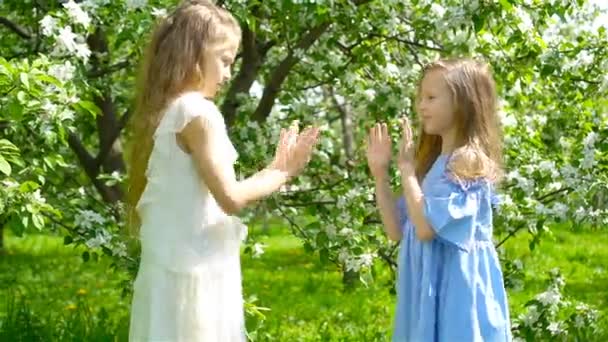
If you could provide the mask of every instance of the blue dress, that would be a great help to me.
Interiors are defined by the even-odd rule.
[[[494,199],[491,183],[484,181],[476,181],[461,185],[448,178],[446,168],[448,157],[441,154],[423,180],[424,206],[425,216],[436,235],[431,241],[422,241],[417,238],[413,224],[409,221],[404,197],[397,202],[400,224],[403,230],[398,265],[397,302],[393,341],[432,342],[494,342],[511,341],[509,314],[506,293],[498,257],[492,241],[493,226],[492,221],[492,206]]]

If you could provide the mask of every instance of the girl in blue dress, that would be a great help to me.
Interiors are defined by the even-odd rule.
[[[388,167],[391,160],[391,139],[386,124],[377,124],[369,131],[367,157],[369,166],[375,180],[376,197],[385,232],[391,240],[401,241],[398,265],[397,302],[393,341],[500,342],[511,340],[508,304],[498,257],[492,239],[492,207],[494,196],[493,190],[501,175],[501,131],[497,113],[495,83],[487,65],[476,61],[465,60],[442,60],[431,64],[424,71],[418,92],[417,109],[422,127],[418,143],[414,148],[412,132],[407,117],[402,120],[403,135],[398,158],[398,167],[402,180],[403,196],[395,201],[389,184]]]

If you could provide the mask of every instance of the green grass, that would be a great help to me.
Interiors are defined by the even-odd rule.
[[[388,270],[380,271],[380,279],[368,287],[360,286],[353,289],[344,289],[341,277],[331,265],[324,266],[320,264],[318,256],[305,253],[299,241],[293,237],[281,235],[272,235],[261,239],[268,247],[261,258],[255,260],[246,255],[243,259],[244,292],[255,294],[258,298],[258,305],[268,307],[272,310],[267,313],[267,320],[263,327],[264,337],[279,341],[316,341],[339,340],[384,341],[389,339],[394,308],[394,300],[385,284],[389,279]]]
[[[117,326],[115,331],[128,331],[128,326],[124,319],[128,311],[129,298],[121,298],[119,287],[121,276],[111,271],[108,260],[83,263],[81,256],[82,250],[63,245],[63,238],[40,235],[33,235],[26,238],[16,238],[9,235],[6,244],[6,254],[0,257],[0,299],[0,320],[1,324],[0,333],[12,327],[6,327],[6,317],[11,305],[14,310],[27,308],[26,314],[34,321],[28,324],[29,329],[40,328],[37,336],[31,337],[31,340],[44,340],[64,338],[75,328],[69,324],[84,320],[79,316],[84,315],[88,325],[102,320],[106,328]],[[117,338],[126,340],[125,335],[118,335]],[[66,326],[57,327],[59,321]],[[107,313],[108,319],[103,318]]]
[[[510,297],[511,307],[517,310],[533,295],[545,289],[548,272],[554,268],[559,268],[566,281],[565,294],[573,299],[591,304],[602,311],[604,316],[608,316],[608,247],[608,230],[586,230],[575,232],[562,229],[555,229],[550,236],[546,236],[535,250],[530,251],[528,245],[529,237],[523,234],[506,243],[506,256],[510,258],[516,257],[523,261],[525,273],[525,286],[523,291],[511,292]]]
[[[320,265],[318,256],[305,253],[298,240],[280,230],[272,229],[270,234],[260,238],[268,247],[262,257],[256,259],[244,254],[242,261],[245,296],[257,295],[256,305],[270,308],[263,323],[248,315],[248,325],[251,331],[259,328],[254,336],[263,341],[388,341],[390,336],[395,300],[386,284],[391,277],[388,270],[379,265],[376,282],[367,287],[361,286],[348,291],[343,288],[340,275],[330,266]],[[40,330],[38,341],[60,336],[75,336],[75,331],[86,335],[86,340],[111,341],[127,341],[129,298],[122,298],[119,284],[124,276],[110,270],[108,260],[83,263],[80,256],[82,251],[62,244],[62,238],[38,235],[21,239],[10,236],[6,240],[8,254],[0,256],[0,296],[4,301],[0,300],[0,341],[10,333],[24,329],[21,325]],[[527,236],[523,234],[506,243],[506,255],[523,259],[525,267],[525,285],[523,290],[509,294],[513,318],[520,312],[523,304],[535,294],[544,290],[548,270],[559,266],[567,282],[565,293],[572,298],[593,305],[608,317],[608,231],[583,231],[577,232],[557,230],[553,237],[547,237],[533,253],[528,250]],[[7,304],[12,301],[28,307],[29,316],[16,321],[7,322]],[[91,327],[80,332],[73,325],[83,317]],[[63,327],[63,333],[56,332],[58,325]],[[111,339],[110,334],[118,335]]]

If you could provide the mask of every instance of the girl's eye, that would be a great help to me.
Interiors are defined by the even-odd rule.
[[[431,100],[435,99],[435,96],[429,96],[427,97],[430,101]]]

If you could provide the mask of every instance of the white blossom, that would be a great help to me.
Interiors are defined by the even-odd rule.
[[[71,26],[67,26],[59,29],[59,33],[56,40],[60,43],[60,47],[69,52],[74,52],[77,48],[77,44],[75,40],[77,35],[73,33]]]
[[[585,148],[592,148],[597,140],[598,136],[598,134],[597,133],[592,131],[591,133],[590,131],[584,139],[583,142]]]
[[[155,17],[164,17],[168,14],[167,13],[166,9],[162,8],[153,8],[151,14]]]
[[[111,236],[107,231],[103,230],[99,232],[98,231],[95,237],[86,241],[85,244],[90,248],[96,248],[106,244],[110,242],[111,238]]]
[[[352,271],[356,272],[360,270],[360,264],[357,259],[352,258],[350,258],[346,260],[345,264],[346,268],[346,271]]]
[[[539,318],[541,313],[540,313],[535,305],[531,305],[525,315],[520,315],[520,319],[524,325],[529,326],[531,326],[538,321]]]
[[[541,303],[546,306],[551,306],[555,305],[560,302],[561,298],[561,294],[557,291],[553,289],[552,289],[537,295],[536,298]]]
[[[587,66],[593,63],[594,59],[592,54],[588,54],[590,53],[586,50],[582,50],[578,55],[579,63],[579,65],[583,66]]]
[[[46,199],[42,196],[40,189],[36,189],[32,194],[32,199],[33,201],[41,204],[46,203]]]
[[[365,267],[369,267],[373,264],[374,256],[373,254],[369,253],[365,253],[360,256],[361,266]]]
[[[434,2],[431,6],[431,11],[437,15],[439,17],[443,17],[446,11],[444,7],[442,5],[435,3]]]
[[[147,4],[147,0],[126,0],[125,3],[128,9],[133,10],[142,8],[146,6]]]
[[[581,164],[582,169],[586,170],[590,169],[594,167],[596,163],[595,156],[595,151],[596,150],[587,148],[583,150],[583,154],[584,154]]]
[[[81,59],[87,61],[91,54],[91,52],[87,44],[85,43],[79,43],[76,45],[76,49],[75,53],[77,57]]]
[[[93,228],[94,224],[98,225],[102,225],[105,223],[105,219],[99,214],[90,210],[79,210],[79,211],[75,218],[75,225],[81,227],[88,229]]]
[[[258,242],[256,242],[253,246],[252,250],[253,252],[253,257],[256,258],[260,257],[264,252],[264,247],[266,246]]]
[[[339,252],[338,255],[338,260],[341,262],[345,262],[350,256],[349,250],[345,247],[342,247]]]
[[[84,11],[83,11],[81,7],[72,0],[67,1],[69,2],[63,4],[67,11],[69,17],[76,23],[81,24],[86,27],[87,27],[91,24],[91,20],[88,14]]]
[[[516,7],[515,10],[515,16],[520,19],[520,21],[517,25],[520,31],[525,32],[532,30],[534,25],[530,16],[526,11],[521,9],[520,7]]]
[[[120,240],[113,249],[113,254],[116,256],[121,257],[125,257],[128,255],[127,252],[126,244]]]
[[[345,236],[351,236],[353,234],[353,230],[349,228],[344,228],[339,231],[339,233],[340,235]]]
[[[57,19],[47,14],[40,20],[40,24],[42,29],[42,34],[46,36],[52,36],[58,28],[57,25]]]
[[[563,203],[559,202],[558,202],[554,204],[553,209],[554,214],[562,219],[566,219],[568,212],[568,206]]]
[[[50,66],[48,72],[49,74],[64,83],[70,81],[73,77],[76,69],[74,65],[73,66],[69,60],[63,64],[59,64]]]
[[[501,123],[504,127],[513,127],[517,125],[517,120],[515,116],[505,112],[501,110],[498,113]]]
[[[557,335],[562,332],[562,328],[561,330],[560,325],[558,322],[551,322],[547,328],[553,335]]]

